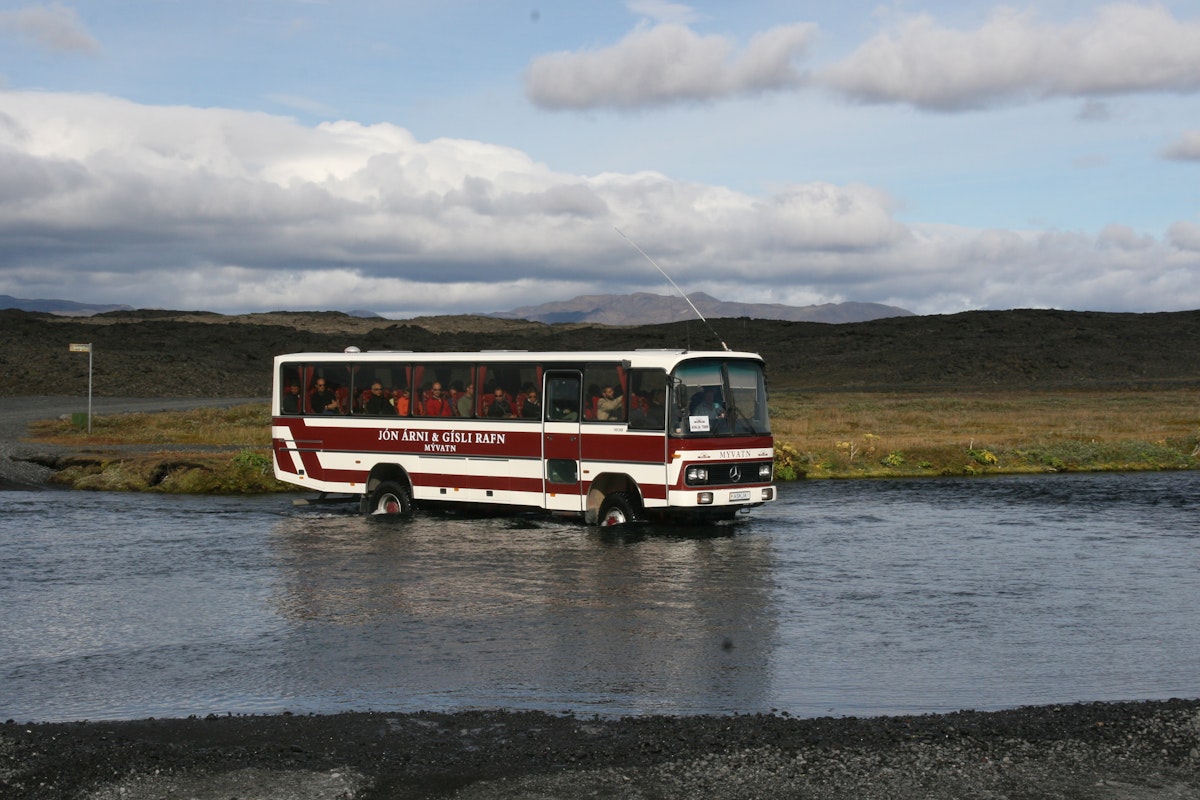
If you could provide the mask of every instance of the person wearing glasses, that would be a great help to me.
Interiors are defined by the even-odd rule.
[[[534,390],[530,390],[527,394],[524,402],[521,407],[521,418],[539,420],[542,416],[542,408],[539,400],[538,393]]]
[[[335,392],[329,388],[324,379],[318,378],[314,384],[314,390],[310,397],[310,406],[313,412],[323,414],[336,414],[341,412]]]
[[[382,386],[379,381],[374,381],[370,388],[370,393],[363,407],[364,413],[371,415],[394,415],[396,412],[386,396],[383,393]]]

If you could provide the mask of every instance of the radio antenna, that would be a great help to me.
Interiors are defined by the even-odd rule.
[[[649,255],[618,228],[614,225],[614,230],[623,238],[663,275],[688,304],[698,317],[708,328],[721,345],[724,351],[730,351],[730,349],[713,327],[690,299],[675,282]]]

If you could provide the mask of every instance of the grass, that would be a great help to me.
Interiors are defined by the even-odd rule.
[[[216,447],[261,447],[269,451],[271,417],[266,404],[248,404],[226,408],[208,408],[177,412],[165,412],[93,415],[91,432],[69,420],[41,420],[30,425],[31,438],[36,441],[64,446],[83,445],[90,447],[108,445],[182,445]]]
[[[270,454],[270,413],[266,404],[250,404],[226,408],[205,408],[191,411],[93,415],[92,430],[68,420],[41,420],[30,425],[30,440],[75,449],[82,453],[62,460],[53,480],[76,488],[118,491],[155,491],[203,494],[247,494],[298,490],[293,486],[274,480]]]
[[[1194,390],[977,393],[831,393],[777,392],[770,398],[778,479],[924,476],[1030,472],[1189,469],[1200,466],[1200,404]],[[270,417],[266,404],[251,404],[231,408],[93,416],[91,433],[69,420],[43,420],[31,426],[31,439],[96,454],[65,459],[55,479],[78,488],[214,493],[250,493],[298,490],[273,479],[270,458]]]
[[[810,477],[855,477],[966,474],[999,472],[1098,471],[1196,468],[1200,437],[1200,399],[1193,390],[978,393],[776,393],[770,400],[781,478],[792,472]]]

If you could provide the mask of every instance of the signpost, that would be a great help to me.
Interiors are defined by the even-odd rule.
[[[86,352],[89,356],[88,381],[88,433],[91,434],[92,430],[92,380],[93,368],[92,343],[71,343],[69,346],[69,352]]]

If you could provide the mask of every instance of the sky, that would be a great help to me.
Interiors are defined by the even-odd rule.
[[[1021,308],[1145,312],[1200,309],[1200,3],[1043,0],[1008,5],[972,0],[667,2],[660,0],[405,1],[401,0],[83,0],[43,3],[0,1],[0,294],[231,314],[276,310],[371,310],[388,317],[490,312],[595,294],[706,292],[722,300],[803,305],[852,301],[884,303],[922,314]]]

